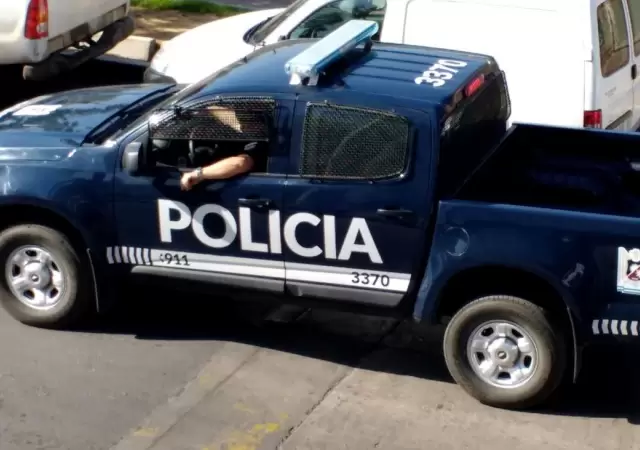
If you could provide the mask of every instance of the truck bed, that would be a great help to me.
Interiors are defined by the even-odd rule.
[[[608,131],[548,127],[533,125],[515,125],[479,167],[471,175],[453,197],[459,199],[528,206],[546,207],[636,217],[640,216],[640,134]]]

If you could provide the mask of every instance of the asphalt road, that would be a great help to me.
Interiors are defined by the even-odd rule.
[[[617,348],[593,349],[588,353],[579,385],[569,388],[551,409],[527,413],[515,413],[482,407],[449,380],[439,349],[440,330],[416,330],[406,324],[352,315],[313,311],[300,317],[280,314],[280,320],[265,320],[272,307],[218,298],[198,298],[170,291],[132,291],[110,315],[80,332],[54,332],[21,326],[0,310],[0,450],[140,450],[150,448],[154,450],[373,449],[426,449],[561,450],[637,450],[640,446],[640,368],[636,349]],[[4,75],[2,106],[47,91],[86,85],[133,82],[140,78],[140,69],[128,69],[96,62],[61,80],[32,87]]]

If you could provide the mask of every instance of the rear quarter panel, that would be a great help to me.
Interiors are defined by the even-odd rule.
[[[560,294],[571,311],[579,329],[590,333],[593,319],[604,316],[613,305],[640,303],[631,296],[618,293],[616,288],[618,247],[639,245],[640,220],[609,215],[574,212],[550,209],[458,201],[445,201],[440,204],[431,252],[414,312],[416,319],[434,321],[439,302],[439,296],[443,288],[454,275],[464,270],[488,266],[498,266],[525,271],[544,280]]]

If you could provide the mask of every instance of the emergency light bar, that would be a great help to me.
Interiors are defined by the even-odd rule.
[[[285,65],[285,71],[290,77],[290,84],[295,85],[302,84],[303,80],[307,80],[307,85],[316,85],[320,74],[328,65],[341,59],[345,54],[364,42],[370,42],[372,37],[378,32],[379,27],[376,21],[365,20],[350,20],[288,61]]]

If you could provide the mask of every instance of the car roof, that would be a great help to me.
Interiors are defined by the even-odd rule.
[[[491,56],[458,51],[401,44],[374,42],[370,52],[365,52],[361,47],[331,67],[315,87],[289,84],[290,79],[284,69],[286,62],[313,44],[319,39],[301,39],[284,41],[264,47],[237,61],[202,81],[202,89],[198,89],[191,99],[214,94],[235,93],[282,93],[301,94],[310,89],[338,90],[342,93],[355,93],[373,96],[389,96],[413,103],[447,104],[459,88],[466,85],[478,71],[496,62]],[[442,86],[436,87],[428,83],[417,84],[415,79],[420,76],[440,59],[450,59],[467,62],[467,66],[458,70],[456,74]]]

